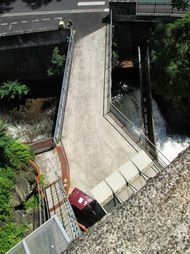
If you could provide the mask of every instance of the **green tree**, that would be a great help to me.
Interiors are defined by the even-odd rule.
[[[15,81],[7,81],[3,83],[4,84],[0,86],[0,99],[14,100],[15,99],[21,99],[28,94],[29,90],[29,88],[24,84],[19,83],[21,82]]]
[[[50,68],[48,69],[47,73],[49,77],[57,76],[61,74],[62,72],[63,74],[65,63],[66,57],[65,55],[61,55],[59,51],[58,47],[55,47],[53,50],[52,55]]]
[[[0,227],[0,254],[3,254],[16,244],[23,239],[24,233],[25,233],[27,228],[26,225],[19,225],[16,223],[10,222]]]
[[[165,24],[159,24],[156,29],[152,37],[152,69],[153,77],[152,79],[154,83],[156,91],[161,94],[166,93],[169,97],[178,96],[185,97],[189,96],[190,90],[190,28],[190,13],[184,17],[175,21],[176,22]]]
[[[7,133],[6,128],[2,122],[0,120],[0,151],[1,155],[0,160],[0,166],[6,166],[11,167],[16,170],[22,169],[27,167],[30,160],[34,158],[34,156],[29,146],[25,144],[23,144],[14,139]]]
[[[15,178],[19,171],[23,169],[28,169],[29,165],[29,160],[34,158],[34,156],[28,145],[20,144],[17,140],[13,139],[7,132],[6,126],[0,121],[0,254],[2,254],[6,252],[23,238],[25,233],[28,229],[28,226],[24,224],[19,224],[14,222],[14,209],[11,204],[12,199],[13,197],[13,193],[15,185]]]
[[[172,0],[171,3],[172,1],[172,6],[173,8],[177,8],[179,10],[186,11],[187,9],[189,4],[189,0]]]

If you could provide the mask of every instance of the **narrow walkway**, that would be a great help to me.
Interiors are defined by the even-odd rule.
[[[135,150],[115,129],[103,116],[103,101],[105,58],[105,32],[106,28],[102,24],[102,27],[93,32],[81,39],[76,43],[73,61],[66,109],[63,129],[62,138],[70,167],[71,186],[70,191],[75,187],[77,187],[87,193],[100,182],[136,154]]]

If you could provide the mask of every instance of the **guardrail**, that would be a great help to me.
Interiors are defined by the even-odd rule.
[[[159,163],[162,167],[165,167],[171,163],[147,137],[130,121],[116,106],[111,103],[111,113],[123,124],[122,128],[124,131],[124,126],[127,130],[127,133],[139,146],[143,148],[151,154]]]
[[[109,33],[106,37],[106,68],[105,66],[106,71],[105,78],[104,99],[104,107],[103,114],[105,115],[109,113],[110,112],[123,124],[122,129],[130,136],[132,140],[142,148],[143,148],[151,154],[156,161],[158,161],[161,166],[164,167],[171,163],[159,150],[130,120],[112,103],[111,98],[111,94],[112,80],[111,76],[112,66],[111,60],[112,62],[112,12],[110,12],[110,24],[108,24],[107,32]]]
[[[69,43],[68,45],[67,54],[65,66],[63,79],[61,91],[61,95],[60,96],[58,110],[56,122],[54,134],[54,138],[55,142],[59,142],[61,140],[63,124],[65,111],[67,96],[69,84],[71,68],[72,61],[74,49],[74,37],[72,28],[71,26],[70,32]]]
[[[183,16],[185,13],[190,11],[190,4],[186,11],[180,10],[176,9],[178,8],[173,8],[171,2],[157,2],[153,3],[147,2],[137,2],[136,5],[136,15],[156,15],[163,16],[167,15],[176,16]]]
[[[105,52],[105,65],[104,84],[104,93],[103,98],[104,96],[103,109],[103,115],[110,111],[111,95],[111,87],[110,87],[112,83],[112,61],[112,49],[111,51],[112,45],[112,14],[110,14],[110,23],[107,23],[106,28],[106,33]],[[112,13],[112,10],[110,10],[110,13]]]
[[[54,148],[56,146],[53,138],[46,138],[48,139],[40,140],[36,141],[27,143],[26,144],[30,145],[30,146],[34,152],[35,154],[39,154],[50,150]]]

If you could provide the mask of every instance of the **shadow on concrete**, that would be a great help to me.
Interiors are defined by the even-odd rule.
[[[24,0],[22,1],[28,4],[26,5],[32,9],[32,10],[36,10],[41,7],[44,6],[48,5],[51,1],[52,3],[52,0]],[[61,0],[55,0],[58,2],[63,1]]]
[[[73,24],[73,29],[75,30],[76,34],[76,36],[75,37],[77,41],[85,37],[99,29],[106,24],[102,23],[104,19],[107,14],[99,12],[95,13],[76,13],[64,14],[64,16],[62,15],[64,20],[71,19]]]
[[[16,1],[14,0],[8,0],[6,1],[0,1],[0,14],[2,14],[6,12],[8,12],[14,8],[10,6],[12,4]]]

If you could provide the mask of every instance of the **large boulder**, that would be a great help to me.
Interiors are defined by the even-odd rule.
[[[28,172],[24,171],[20,171],[18,175],[16,177],[15,192],[14,190],[13,197],[12,202],[11,202],[13,207],[17,207],[23,204],[36,190],[35,174],[33,172],[29,171]]]

